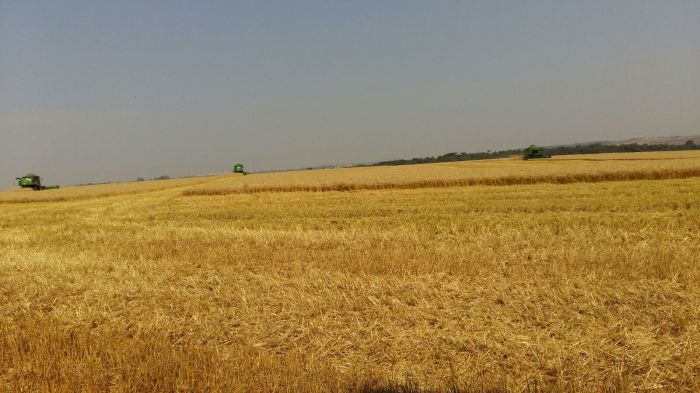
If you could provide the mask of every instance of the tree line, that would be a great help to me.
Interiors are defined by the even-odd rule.
[[[559,146],[543,148],[544,153],[554,155],[589,154],[627,152],[679,151],[684,150],[700,150],[700,144],[695,144],[693,140],[689,140],[684,144],[680,145],[660,144],[636,144],[638,143],[616,145],[597,143],[581,145]],[[491,151],[472,153],[468,153],[464,152],[460,153],[454,152],[436,156],[418,157],[410,159],[401,159],[385,161],[369,164],[369,166],[405,165],[427,163],[433,163],[459,161],[494,159],[523,155],[525,149],[511,149],[509,150]]]

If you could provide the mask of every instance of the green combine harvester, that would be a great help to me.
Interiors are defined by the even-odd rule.
[[[525,151],[523,158],[525,160],[536,159],[547,158],[551,158],[551,155],[544,153],[542,148],[535,145],[530,145]]]
[[[243,164],[237,163],[239,164],[234,165],[233,170],[234,173],[242,173],[243,175],[247,175],[247,172],[245,172]]]
[[[30,188],[35,191],[50,189],[57,189],[60,187],[56,185],[52,186],[45,186],[41,184],[41,177],[33,173],[29,173],[21,177],[15,178],[18,182],[18,186],[22,188]]]

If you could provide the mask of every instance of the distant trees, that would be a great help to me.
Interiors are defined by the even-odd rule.
[[[155,177],[149,180],[167,180],[172,178],[166,175],[160,175],[162,176]],[[146,181],[146,179],[142,177],[138,176],[136,180],[138,182]]]
[[[544,148],[543,150],[546,154],[557,155],[586,154],[623,152],[677,151],[682,150],[700,150],[700,145],[695,144],[693,140],[689,140],[682,145],[654,144],[633,144],[611,145],[599,143],[584,145],[560,146],[556,147]],[[522,155],[525,149],[511,149],[513,150],[492,151],[473,153],[458,153],[454,152],[432,157],[420,157],[409,159],[402,159],[378,162],[370,165],[374,166],[387,165],[403,165],[427,163],[494,159]]]

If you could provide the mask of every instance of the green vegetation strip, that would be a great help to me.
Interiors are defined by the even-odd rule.
[[[583,145],[544,147],[543,153],[556,156],[565,155],[612,153],[643,152],[677,151],[700,150],[700,145],[695,144],[692,139],[681,145],[655,144],[625,144],[619,145],[598,143]],[[495,159],[519,156],[523,154],[524,149],[510,149],[512,150],[493,151],[473,153],[468,153],[464,152],[460,153],[454,152],[437,156],[419,157],[408,159],[403,159],[384,161],[379,162],[368,165],[358,165],[361,166],[383,166],[408,165],[428,163],[480,160]]]

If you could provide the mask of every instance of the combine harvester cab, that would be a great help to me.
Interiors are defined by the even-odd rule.
[[[544,153],[542,148],[535,145],[530,145],[525,151],[523,158],[525,160],[536,159],[547,158],[551,158],[551,155]]]
[[[41,184],[41,177],[33,173],[29,173],[21,177],[15,178],[18,182],[18,186],[22,188],[30,188],[35,191],[41,190],[52,189],[56,189],[60,186],[45,186]]]

